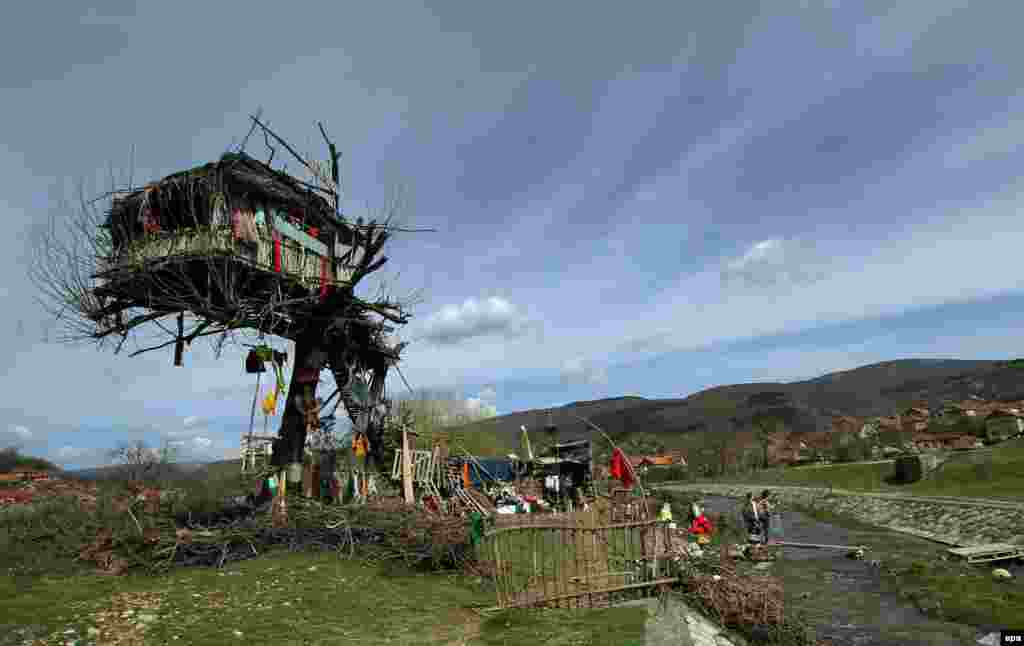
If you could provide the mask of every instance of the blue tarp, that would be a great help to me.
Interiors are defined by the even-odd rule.
[[[515,462],[509,459],[493,458],[478,458],[474,461],[471,461],[469,470],[471,483],[475,487],[479,487],[484,483],[488,484],[493,483],[495,479],[504,482],[509,482],[515,480]],[[480,467],[481,465],[486,472],[481,473]]]

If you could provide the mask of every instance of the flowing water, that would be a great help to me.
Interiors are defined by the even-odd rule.
[[[867,545],[868,549],[864,560],[849,559],[845,550],[782,547],[777,549],[780,557],[769,565],[741,563],[741,568],[750,570],[752,574],[765,574],[783,579],[786,605],[807,613],[816,627],[819,638],[830,639],[834,646],[907,646],[976,644],[978,639],[999,627],[973,627],[928,617],[902,596],[884,572],[890,565],[915,560],[931,561],[942,557],[949,547],[880,528],[850,529],[819,521],[803,513],[783,509],[781,513],[783,540],[789,542],[837,545]],[[704,506],[709,512],[729,515],[733,523],[738,523],[738,500],[719,496],[704,497]],[[1016,577],[1024,576],[1024,569],[1019,565],[1002,566],[1013,571]]]

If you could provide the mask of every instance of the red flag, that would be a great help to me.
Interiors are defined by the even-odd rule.
[[[624,487],[628,489],[632,487],[633,481],[633,475],[631,470],[621,449],[615,448],[612,455],[610,467],[610,473],[612,477],[621,481]]]

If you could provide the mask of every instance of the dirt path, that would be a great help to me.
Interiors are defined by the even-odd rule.
[[[879,528],[856,530],[818,521],[800,512],[782,510],[784,541],[793,542],[838,545],[867,545],[870,549],[865,560],[860,561],[847,558],[844,551],[800,548],[781,548],[780,559],[770,564],[740,564],[751,574],[769,574],[784,579],[786,605],[808,614],[818,631],[818,637],[830,639],[835,646],[871,645],[886,646],[910,646],[975,644],[988,630],[929,618],[898,593],[883,575],[886,568],[915,559],[937,559],[945,552],[945,547],[922,539]],[[737,499],[709,495],[703,504],[712,512],[734,515],[738,505]],[[877,568],[871,561],[880,561]]]

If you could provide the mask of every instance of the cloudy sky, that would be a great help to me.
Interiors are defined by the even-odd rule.
[[[8,233],[0,239],[0,294],[8,314],[0,320],[0,440],[75,467],[102,460],[102,451],[127,438],[176,440],[198,457],[229,455],[248,424],[254,380],[243,372],[241,353],[229,347],[219,361],[207,345],[196,343],[182,368],[173,368],[171,351],[136,357],[45,343],[47,325],[24,275],[29,231],[73,196],[78,181],[97,194],[112,171],[123,178],[135,146],[135,179],[151,179],[216,158],[245,134],[247,114],[260,108],[273,127],[306,151],[322,155],[316,121],[322,120],[343,149],[347,211],[378,207],[396,185],[407,188],[406,222],[438,231],[396,238],[384,276],[404,291],[426,294],[402,336],[411,342],[402,370],[415,387],[452,387],[472,405],[492,405],[503,412],[623,394],[668,398],[722,383],[795,379],[901,357],[1002,358],[1019,354],[1024,238],[1019,171],[1024,165],[1024,78],[1019,33],[1024,5],[943,0],[907,3],[786,0],[758,3],[435,2],[383,2],[275,3],[250,12],[222,3],[29,3],[0,25],[0,130],[0,215]],[[259,140],[248,151],[266,153]]]

